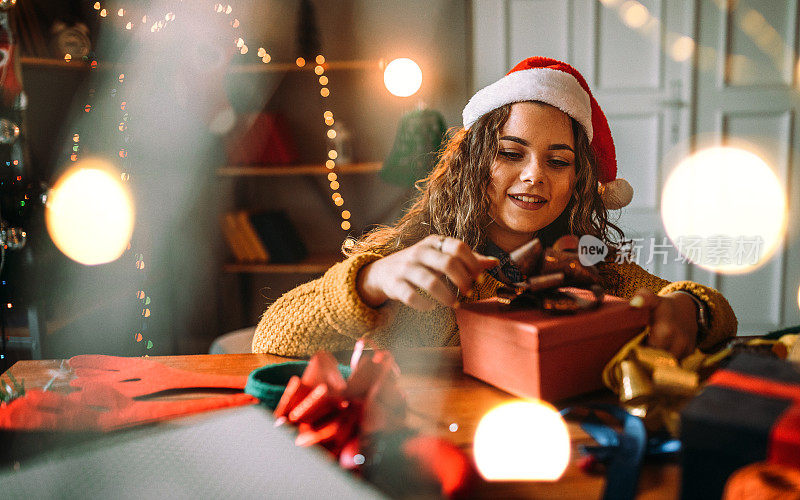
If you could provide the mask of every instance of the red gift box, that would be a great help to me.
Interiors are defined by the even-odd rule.
[[[599,308],[570,315],[553,315],[537,309],[510,309],[497,299],[489,299],[463,306],[455,311],[460,332],[464,372],[515,395],[554,401],[602,388],[601,374],[605,365],[624,344],[641,332],[648,322],[648,311],[631,307],[627,301],[607,295]],[[569,290],[580,295],[582,290]]]

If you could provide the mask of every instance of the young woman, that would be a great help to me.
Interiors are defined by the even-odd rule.
[[[464,110],[464,127],[453,136],[415,204],[396,225],[373,231],[346,252],[350,257],[332,267],[322,277],[286,293],[266,310],[256,330],[252,351],[306,357],[321,349],[338,350],[350,348],[358,338],[368,333],[379,346],[451,346],[460,344],[453,310],[461,302],[471,302],[493,296],[504,275],[513,281],[518,274],[507,253],[538,236],[547,247],[563,234],[593,235],[613,248],[623,233],[608,220],[607,210],[627,205],[632,195],[629,185],[616,177],[616,162],[612,138],[605,118],[581,75],[571,65],[537,56],[521,62],[502,79],[476,93]],[[671,283],[648,273],[634,263],[616,263],[611,259],[597,264],[607,292],[651,311],[649,344],[683,356],[698,346],[708,348],[736,333],[737,321],[728,303],[716,290],[688,281]]]

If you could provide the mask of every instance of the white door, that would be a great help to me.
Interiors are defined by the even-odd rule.
[[[638,239],[639,263],[651,272],[670,280],[689,279],[689,270],[666,240],[659,213],[661,187],[665,179],[665,157],[684,154],[689,146],[693,86],[691,64],[694,3],[681,0],[644,0],[637,2],[614,0],[474,0],[473,5],[473,85],[476,90],[496,80],[522,59],[536,54],[562,60],[576,67],[585,77],[607,117],[615,140],[618,162],[618,175],[628,180],[634,188],[634,199],[628,207],[612,215],[625,232],[625,237]]]
[[[720,275],[696,269],[694,280],[714,285],[728,298],[735,310],[740,323],[740,333],[757,333],[800,323],[798,288],[800,284],[800,238],[798,221],[800,196],[800,133],[797,122],[800,101],[798,97],[798,0],[741,0],[737,2],[702,0],[699,6],[700,27],[698,56],[696,129],[700,137],[707,138],[710,142],[735,144],[743,139],[751,144],[773,169],[787,190],[789,206],[788,233],[780,250],[764,267],[745,275]],[[759,200],[746,200],[748,179],[741,179],[744,203]]]

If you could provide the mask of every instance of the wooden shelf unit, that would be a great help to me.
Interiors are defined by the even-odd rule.
[[[222,167],[217,170],[217,175],[222,176],[236,177],[243,176],[261,176],[265,177],[276,176],[321,175],[326,175],[332,172],[338,175],[353,174],[365,174],[377,172],[382,168],[382,162],[365,162],[359,163],[337,165],[334,169],[328,169],[322,164],[278,165],[254,165],[226,166]]]
[[[300,262],[294,263],[228,263],[223,266],[224,273],[239,274],[322,274],[335,263],[339,262],[345,258],[342,254],[322,254],[320,255],[313,255]]]

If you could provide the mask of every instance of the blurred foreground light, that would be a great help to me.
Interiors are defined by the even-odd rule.
[[[509,402],[494,408],[482,417],[475,434],[473,451],[476,464],[481,475],[488,480],[535,480],[554,481],[561,477],[569,462],[570,454],[570,440],[566,425],[559,413],[547,403],[535,400]]]
[[[787,204],[783,187],[773,171],[758,155],[742,149],[731,147],[714,147],[698,152],[684,159],[669,176],[662,194],[661,214],[666,231],[676,248],[686,259],[703,268],[716,272],[734,274],[750,272],[766,262],[779,246],[785,231],[787,216]]]
[[[419,66],[413,60],[406,58],[400,58],[392,61],[387,65],[384,71],[384,83],[389,92],[398,97],[408,97],[416,93],[422,85],[422,72]]]
[[[126,249],[132,235],[134,224],[134,209],[131,196],[119,180],[119,175],[108,165],[98,160],[83,162],[63,175],[51,190],[45,216],[47,229],[55,245],[69,258],[86,265],[98,265],[116,260]]]

